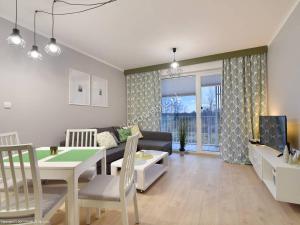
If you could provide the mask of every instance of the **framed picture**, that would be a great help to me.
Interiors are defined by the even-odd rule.
[[[80,105],[90,105],[90,91],[91,93],[90,87],[90,83],[91,83],[89,74],[72,69],[70,69],[69,76],[69,104]]]
[[[92,98],[91,101],[91,105],[94,106],[108,107],[108,81],[102,78],[96,76],[92,76],[91,94]]]

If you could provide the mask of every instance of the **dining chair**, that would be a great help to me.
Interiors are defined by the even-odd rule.
[[[67,190],[66,188],[42,188],[39,172],[36,153],[30,144],[20,145],[0,146],[0,175],[3,181],[4,189],[0,191],[0,224],[49,224],[49,220],[60,206],[64,203]],[[11,177],[13,186],[12,191],[8,190],[8,177]],[[18,179],[22,180],[22,188],[18,188],[17,181]],[[30,179],[32,184],[28,184],[28,179]]]
[[[97,142],[96,137],[97,133],[97,129],[68,129],[66,133],[66,137],[65,144],[66,147],[97,147]],[[94,178],[97,174],[97,168],[95,164],[94,166],[92,166],[86,171],[82,174],[81,174],[79,178],[79,182],[82,183],[88,182]]]
[[[11,132],[7,133],[0,133],[0,146],[18,145],[20,144],[20,142],[19,137],[17,132]],[[8,187],[11,191],[12,186],[12,182],[14,182],[10,179],[8,179],[7,182]],[[4,189],[4,185],[2,180],[0,177],[0,190],[2,190]],[[17,182],[20,187],[21,183],[18,179],[17,181]]]
[[[0,146],[17,145],[21,144],[20,143],[19,137],[17,132],[11,132],[7,133],[0,133]]]
[[[97,176],[84,187],[79,191],[79,207],[102,208],[114,208],[121,209],[122,213],[122,225],[129,225],[127,209],[127,204],[132,199],[134,203],[135,215],[135,222],[139,224],[139,217],[138,210],[136,189],[134,179],[134,166],[135,154],[137,149],[138,139],[138,135],[128,137],[126,144],[122,166],[120,176],[102,175]],[[86,219],[88,225],[90,222],[90,218]]]

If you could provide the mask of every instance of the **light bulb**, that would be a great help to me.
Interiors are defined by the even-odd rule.
[[[53,56],[57,56],[61,54],[61,48],[56,44],[56,40],[55,38],[51,38],[49,43],[45,46],[45,49],[46,53]]]
[[[42,54],[38,51],[38,47],[35,45],[33,45],[31,50],[29,51],[27,55],[31,58],[33,59],[37,59],[41,60],[42,58]]]
[[[174,60],[171,64],[171,66],[174,70],[175,69],[179,67],[179,63],[175,61]]]
[[[22,37],[21,38],[20,31],[18,29],[14,28],[12,33],[7,39],[8,44],[10,45],[24,48],[26,43]]]

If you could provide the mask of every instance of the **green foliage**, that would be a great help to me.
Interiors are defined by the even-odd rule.
[[[180,147],[180,151],[185,151],[185,148],[187,136],[187,122],[185,120],[181,119],[179,123],[179,133],[178,131],[179,135]]]

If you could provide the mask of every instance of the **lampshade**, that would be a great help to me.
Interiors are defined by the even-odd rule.
[[[38,50],[38,46],[34,45],[33,45],[31,50],[29,51],[27,55],[31,58],[34,59],[42,60],[42,55]]]
[[[52,56],[56,56],[60,55],[62,51],[61,50],[60,46],[56,44],[56,40],[55,38],[51,38],[49,43],[45,46],[45,49],[46,53]]]
[[[25,40],[24,40],[20,34],[20,31],[16,28],[14,28],[11,35],[7,38],[7,40],[8,44],[14,46],[24,48],[26,44]]]

